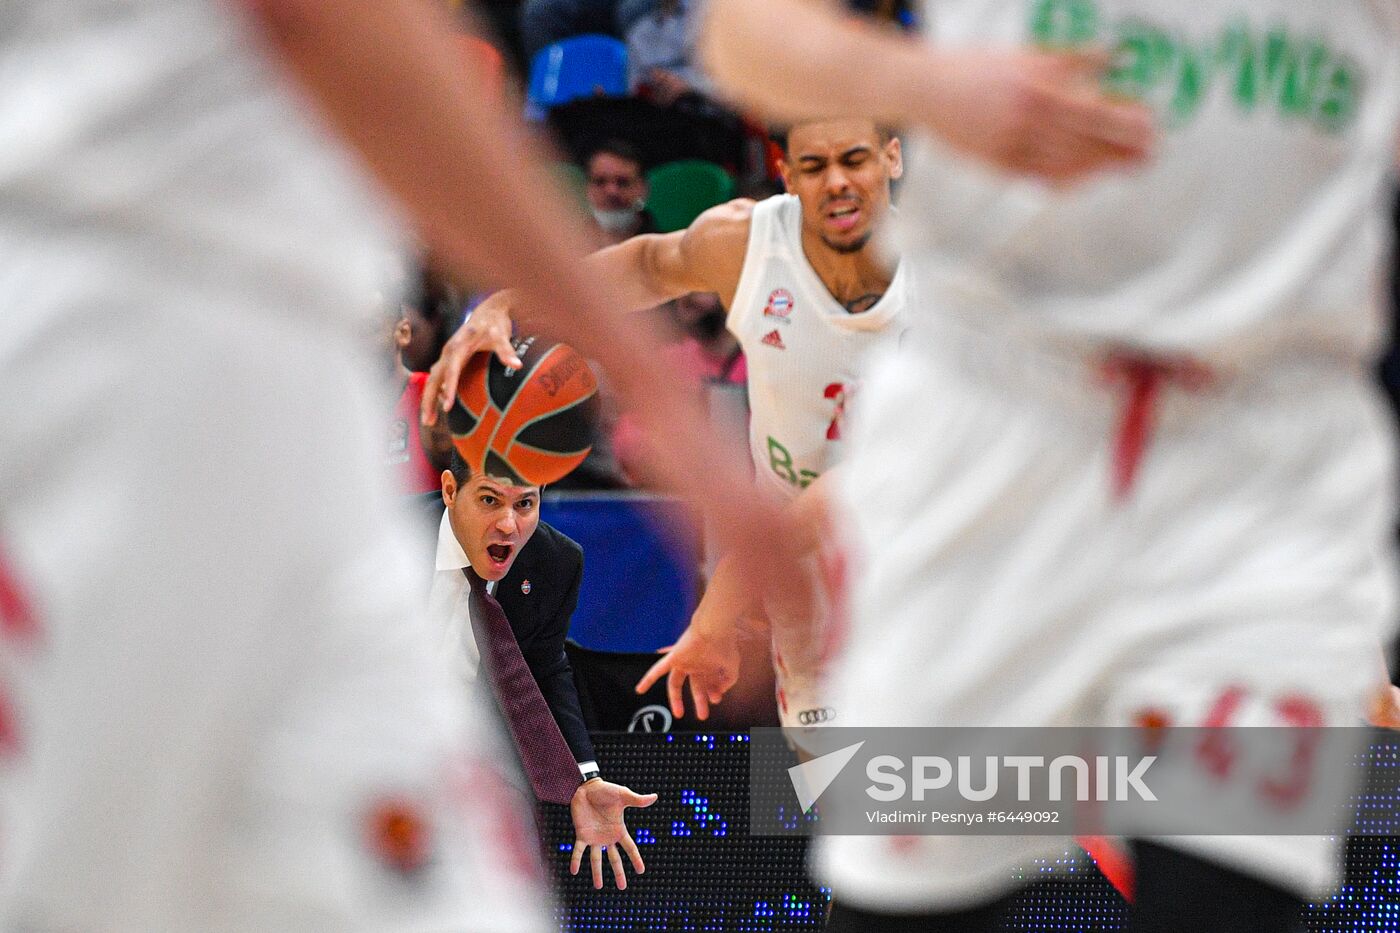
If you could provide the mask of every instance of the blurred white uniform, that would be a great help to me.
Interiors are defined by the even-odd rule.
[[[1112,85],[1152,104],[1162,124],[1158,149],[1148,166],[1063,191],[991,174],[931,142],[915,153],[899,216],[899,237],[921,320],[902,354],[872,366],[857,407],[844,487],[857,555],[851,629],[834,673],[833,695],[846,725],[1125,725],[1147,715],[1184,725],[1358,723],[1396,607],[1393,544],[1394,455],[1389,416],[1372,385],[1370,361],[1383,320],[1377,289],[1388,240],[1389,183],[1400,119],[1400,8],[1385,2],[1086,0],[953,0],[928,5],[929,33],[939,44],[1101,44],[1118,49]],[[1063,839],[925,837],[904,846],[879,838],[824,839],[818,865],[839,899],[878,910],[953,907],[1001,894],[1012,884],[1010,866],[1063,848]],[[1163,839],[1306,894],[1320,894],[1336,877],[1327,839]]]
[[[426,625],[390,483],[377,455],[386,401],[370,381],[377,367],[359,348],[400,236],[366,180],[299,108],[227,5],[210,0],[13,0],[0,13],[0,251],[0,549],[34,607],[36,636],[0,645],[0,697],[15,734],[0,766],[0,928],[32,931],[543,930],[532,837],[489,777],[496,739],[467,706]]]
[[[747,392],[750,404],[750,447],[759,483],[791,499],[842,457],[844,412],[859,389],[865,357],[878,347],[895,344],[905,329],[906,278],[901,264],[881,300],[864,312],[851,314],[830,293],[805,257],[801,240],[801,204],[795,195],[774,195],[754,205],[745,260],[727,318],[727,327],[741,343],[747,363]],[[820,696],[819,678],[824,640],[822,631],[807,620],[773,619],[773,632],[780,718],[785,726],[817,725],[834,719],[829,703]]]

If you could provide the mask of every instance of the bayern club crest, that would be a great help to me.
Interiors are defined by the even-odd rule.
[[[768,297],[763,313],[767,317],[772,317],[784,320],[788,319],[794,307],[794,299],[792,293],[783,288],[777,288],[772,291]]]

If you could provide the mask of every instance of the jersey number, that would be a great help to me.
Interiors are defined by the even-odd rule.
[[[824,398],[834,400],[835,408],[825,436],[827,440],[841,440],[841,426],[844,414],[845,405],[851,394],[851,389],[846,383],[829,383],[824,390]]]

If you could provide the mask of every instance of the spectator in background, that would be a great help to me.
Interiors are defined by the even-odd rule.
[[[694,48],[697,30],[692,3],[687,0],[656,0],[654,8],[636,20],[625,33],[628,55],[629,81],[632,92],[647,97],[663,106],[670,106],[684,95],[692,93],[708,94],[709,83],[695,62]]]
[[[592,148],[583,163],[587,180],[586,195],[601,246],[612,245],[639,234],[656,232],[655,220],[645,207],[648,190],[640,154],[636,148],[622,140],[610,140]]]
[[[526,0],[520,8],[520,37],[527,64],[545,46],[570,36],[587,33],[612,34],[614,27],[613,8],[616,0]]]
[[[405,299],[403,311],[408,325],[407,341],[399,346],[402,365],[412,372],[427,372],[440,355],[446,340],[460,324],[463,317],[466,300],[461,290],[428,267],[421,271],[417,289]]]
[[[519,18],[519,34],[526,62],[547,45],[577,35],[589,33],[610,35],[622,39],[631,24],[655,4],[656,0],[525,0],[520,9]]]
[[[631,17],[623,26],[628,55],[629,79],[632,93],[665,109],[673,121],[688,127],[690,136],[700,145],[691,156],[720,164],[735,175],[741,173],[752,159],[745,149],[746,133],[742,117],[713,99],[711,84],[699,65],[695,50],[702,0],[646,0],[645,13]]]
[[[414,318],[422,320],[420,311],[405,303],[399,309],[388,314],[387,355],[391,384],[397,391],[397,399],[388,428],[386,457],[400,492],[407,494],[436,494],[439,489],[439,478],[450,462],[451,442],[442,422],[431,428],[421,428],[418,416],[427,374],[413,371],[406,363],[406,357],[417,336],[420,345],[430,345],[436,353],[441,344],[429,344],[420,326],[416,335]]]

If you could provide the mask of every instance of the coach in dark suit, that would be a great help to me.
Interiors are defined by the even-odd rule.
[[[551,717],[567,747],[535,725],[524,738],[520,728],[513,729],[517,743],[530,742],[531,748],[516,748],[534,787],[542,768],[553,787],[564,781],[562,796],[548,799],[569,800],[576,838],[571,869],[577,873],[583,855],[590,847],[595,888],[602,886],[602,851],[605,847],[619,889],[626,885],[619,849],[627,853],[638,873],[645,867],[622,819],[627,806],[649,806],[656,798],[601,779],[564,647],[571,616],[577,602],[583,567],[582,550],[575,542],[539,520],[540,487],[513,485],[517,480],[484,474],[475,475],[454,452],[451,469],[441,476],[444,511],[439,528],[429,612],[440,625],[466,680],[479,680],[482,652],[490,652],[490,617],[498,604],[515,642],[531,676],[515,683],[538,689],[550,715],[539,714],[546,728]],[[508,666],[496,657],[496,672]]]
[[[526,661],[585,779],[599,771],[588,731],[581,712],[579,696],[564,647],[572,614],[577,605],[583,569],[583,551],[578,544],[546,523],[541,522],[493,593],[509,620]]]

